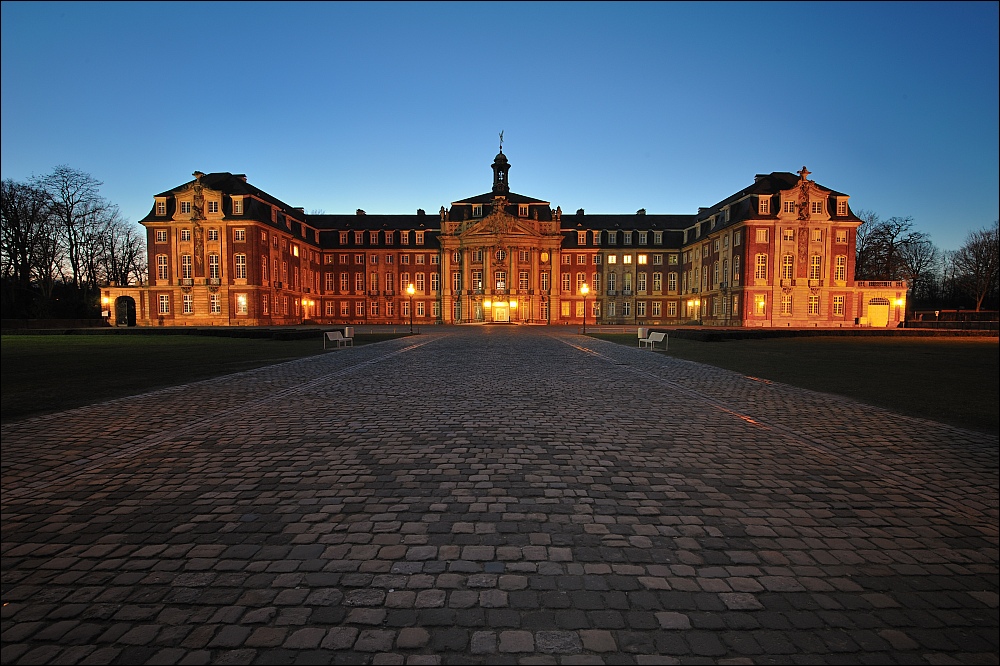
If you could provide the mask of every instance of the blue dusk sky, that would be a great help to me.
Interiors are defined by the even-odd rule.
[[[66,164],[104,181],[100,192],[134,222],[149,213],[153,195],[189,181],[193,171],[246,173],[251,183],[292,205],[332,213],[411,213],[489,191],[499,131],[503,130],[512,191],[590,213],[694,213],[749,185],[756,174],[809,168],[816,183],[851,195],[852,209],[909,217],[942,249],[957,249],[968,232],[998,219],[998,80],[998,3],[471,3],[80,3],[2,2],[2,177],[23,180]]]

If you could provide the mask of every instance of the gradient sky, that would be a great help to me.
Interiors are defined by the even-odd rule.
[[[133,222],[149,213],[153,195],[189,181],[193,171],[246,173],[250,182],[293,206],[330,213],[413,213],[490,190],[499,131],[503,130],[512,191],[558,204],[564,211],[694,213],[749,185],[755,174],[809,168],[816,183],[851,195],[852,209],[909,217],[942,249],[957,249],[968,233],[999,218],[998,3],[443,3],[76,3],[2,2],[2,177],[23,180],[65,163],[104,181],[101,190]]]

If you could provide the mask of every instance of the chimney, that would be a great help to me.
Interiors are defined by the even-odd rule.
[[[235,174],[234,176],[244,182],[247,182],[247,178],[246,174]]]

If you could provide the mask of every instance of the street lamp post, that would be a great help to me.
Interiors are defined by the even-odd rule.
[[[586,334],[586,298],[589,293],[589,287],[585,282],[580,288],[580,292],[583,297],[583,321],[582,334]]]
[[[409,297],[409,317],[410,321],[409,326],[409,332],[412,336],[413,332],[413,312],[412,299],[415,292],[415,288],[412,283],[408,285],[406,290]]]

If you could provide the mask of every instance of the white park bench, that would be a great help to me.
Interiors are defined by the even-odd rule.
[[[638,338],[639,349],[646,345],[651,349],[655,349],[655,345],[660,342],[664,343],[664,350],[667,350],[667,333],[663,332],[650,332],[647,338]]]
[[[342,331],[338,330],[333,331],[328,331],[324,332],[324,349],[328,349],[328,344],[339,348],[343,346],[353,346],[353,337],[345,337]]]

